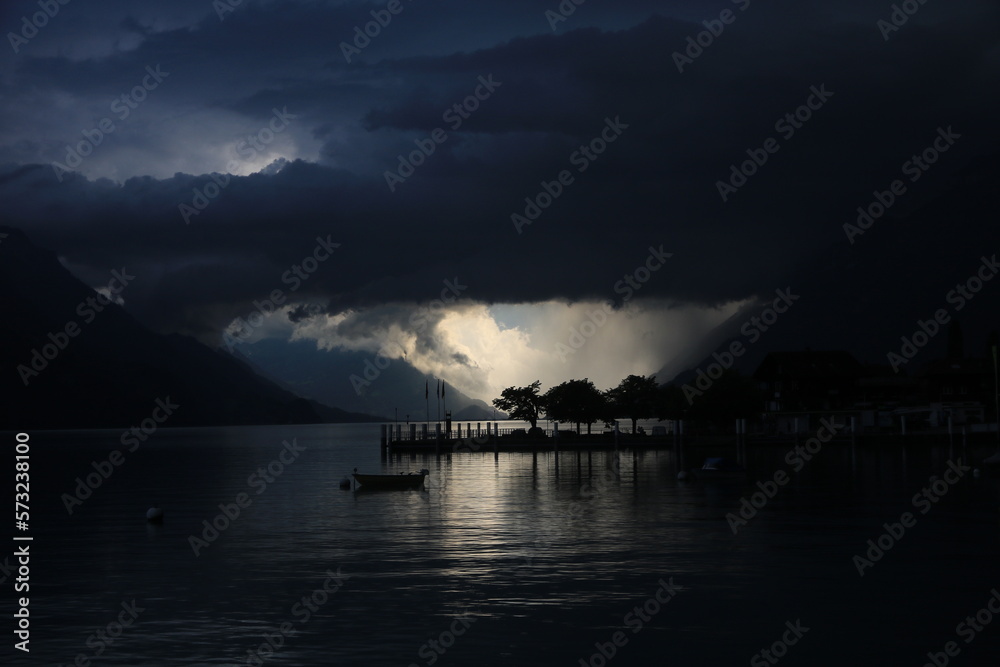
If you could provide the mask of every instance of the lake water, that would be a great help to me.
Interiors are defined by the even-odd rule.
[[[7,664],[77,664],[117,665],[663,665],[922,665],[953,641],[951,665],[1000,665],[1000,617],[981,612],[977,631],[958,624],[986,607],[1000,580],[1000,501],[995,480],[970,473],[939,483],[940,501],[912,501],[933,474],[947,479],[949,447],[858,447],[829,443],[796,474],[785,460],[788,444],[751,449],[748,480],[678,482],[672,451],[615,452],[503,453],[417,454],[379,461],[378,424],[160,430],[131,453],[119,445],[120,432],[31,433],[30,656],[14,650],[10,625],[1,655]],[[431,470],[425,491],[367,492],[340,490],[338,481],[356,467],[362,472]],[[734,536],[726,517],[778,470],[790,472],[790,480]],[[124,463],[69,515],[62,500],[113,448],[124,449]],[[907,510],[915,516],[912,525],[860,576],[854,560]],[[220,503],[235,505],[243,492],[249,502],[235,519],[217,518]],[[3,583],[6,623],[11,624],[14,575]],[[161,526],[146,524],[145,510],[155,503],[166,510]],[[203,536],[205,519],[225,529]],[[195,554],[191,536],[207,538]],[[712,452],[687,452],[690,463]],[[272,464],[267,479],[254,471]]]

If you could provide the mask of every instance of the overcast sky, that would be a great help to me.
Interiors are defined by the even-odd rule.
[[[894,20],[892,3],[739,0],[711,2],[586,1],[563,21],[558,2],[253,2],[70,1],[49,18],[35,1],[3,2],[0,23],[6,36],[0,63],[0,197],[5,219],[57,253],[68,268],[95,287],[122,265],[138,277],[122,296],[128,309],[158,331],[181,331],[215,344],[228,325],[278,289],[295,317],[273,316],[255,335],[312,337],[328,348],[388,350],[486,400],[502,386],[587,376],[606,387],[630,372],[653,373],[731,315],[784,287],[787,276],[832,245],[846,243],[843,222],[901,175],[904,163],[949,132],[957,136],[899,204],[913,207],[956,171],[998,148],[996,93],[1000,62],[1000,8],[996,2],[931,0]],[[558,351],[609,300],[616,308],[580,349]],[[317,238],[339,245],[297,284],[286,273],[321,246]],[[767,157],[737,188],[730,172],[753,155]],[[447,280],[462,286],[458,303],[436,307]],[[374,13],[385,22],[367,42],[357,39]],[[399,168],[422,145],[418,166]],[[547,205],[535,216],[525,198]]]

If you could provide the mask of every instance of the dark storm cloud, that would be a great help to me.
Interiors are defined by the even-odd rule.
[[[0,109],[7,130],[0,131],[0,197],[8,221],[59,253],[74,271],[97,283],[109,269],[125,264],[139,276],[124,298],[131,311],[163,330],[213,331],[279,288],[296,301],[329,302],[329,311],[408,301],[425,303],[437,296],[446,278],[469,285],[466,297],[489,302],[530,302],[551,299],[621,299],[615,284],[644,264],[652,246],[675,255],[636,295],[713,304],[770,291],[814,253],[844,240],[841,225],[875,188],[885,188],[909,156],[931,144],[939,127],[951,126],[963,137],[914,191],[943,179],[975,156],[997,149],[998,9],[984,3],[930,4],[886,42],[875,25],[891,8],[863,4],[753,3],[680,74],[672,56],[704,27],[691,20],[711,19],[730,4],[682,6],[666,17],[635,3],[616,10],[588,2],[553,32],[542,17],[548,6],[526,3],[407,7],[350,65],[337,47],[372,7],[352,3],[251,3],[220,21],[213,14],[151,33],[145,5],[113,26],[142,38],[133,48],[86,60],[50,54],[22,57],[1,83],[11,97]],[[106,157],[142,149],[152,170],[181,153],[223,140],[233,142],[265,125],[275,107],[297,115],[286,131],[301,153],[262,156],[300,159],[257,175],[233,176],[215,199],[186,225],[178,209],[212,180],[188,175],[92,180],[73,174],[58,183],[50,166],[23,167],[24,161],[51,161],[151,64],[172,72],[141,110],[130,142],[108,142]],[[724,204],[714,184],[772,136],[781,148]],[[383,176],[437,128],[447,130],[448,139],[391,194]],[[575,179],[520,235],[510,218],[567,168]],[[293,293],[281,277],[328,235],[342,247]],[[782,138],[774,124],[822,86],[833,94],[791,138]],[[441,116],[491,75],[501,85],[454,131]],[[581,173],[569,156],[607,128],[606,118],[628,127]],[[62,96],[86,98],[93,111],[61,121],[39,101]],[[480,34],[457,29],[472,13]]]

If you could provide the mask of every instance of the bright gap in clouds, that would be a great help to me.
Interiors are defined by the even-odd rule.
[[[697,346],[701,339],[747,304],[738,301],[715,308],[651,301],[629,304],[618,311],[601,302],[546,302],[532,304],[457,304],[442,312],[425,327],[408,326],[419,306],[386,305],[355,312],[317,316],[290,326],[289,338],[315,340],[321,349],[363,351],[393,359],[404,358],[422,372],[438,377],[470,396],[489,402],[507,386],[523,386],[540,379],[543,391],[566,380],[589,378],[600,389],[608,389],[630,374],[648,375],[658,372],[667,362]]]

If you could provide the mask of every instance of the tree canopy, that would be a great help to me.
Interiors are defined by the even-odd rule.
[[[587,424],[589,434],[593,423],[605,417],[607,411],[605,396],[588,378],[581,380],[569,380],[549,389],[543,396],[544,406],[546,415],[549,419],[564,423],[575,423],[579,433],[580,424]]]
[[[532,428],[536,428],[539,415],[543,405],[543,398],[539,395],[540,381],[536,381],[525,387],[508,387],[502,391],[501,397],[493,400],[493,405],[498,409],[508,413],[508,418],[514,420],[528,421]]]
[[[632,433],[636,431],[638,419],[649,419],[655,417],[658,410],[658,401],[660,397],[657,383],[653,375],[647,376],[629,375],[616,387],[609,390],[607,394],[615,415],[620,415],[630,418],[632,422]]]
[[[568,380],[540,394],[540,380],[524,387],[508,387],[502,391],[501,397],[493,400],[493,405],[509,414],[509,419],[529,422],[534,430],[541,415],[557,422],[575,424],[578,433],[582,424],[587,424],[588,435],[594,422],[602,421],[610,425],[617,418],[625,417],[631,420],[632,432],[636,432],[639,420],[651,419],[666,420],[691,420],[702,423],[727,423],[737,418],[753,415],[761,411],[764,401],[762,393],[752,379],[744,377],[731,369],[715,380],[711,388],[702,392],[693,400],[689,400],[682,388],[671,384],[659,386],[654,376],[629,375],[615,387],[602,392],[588,378]]]

